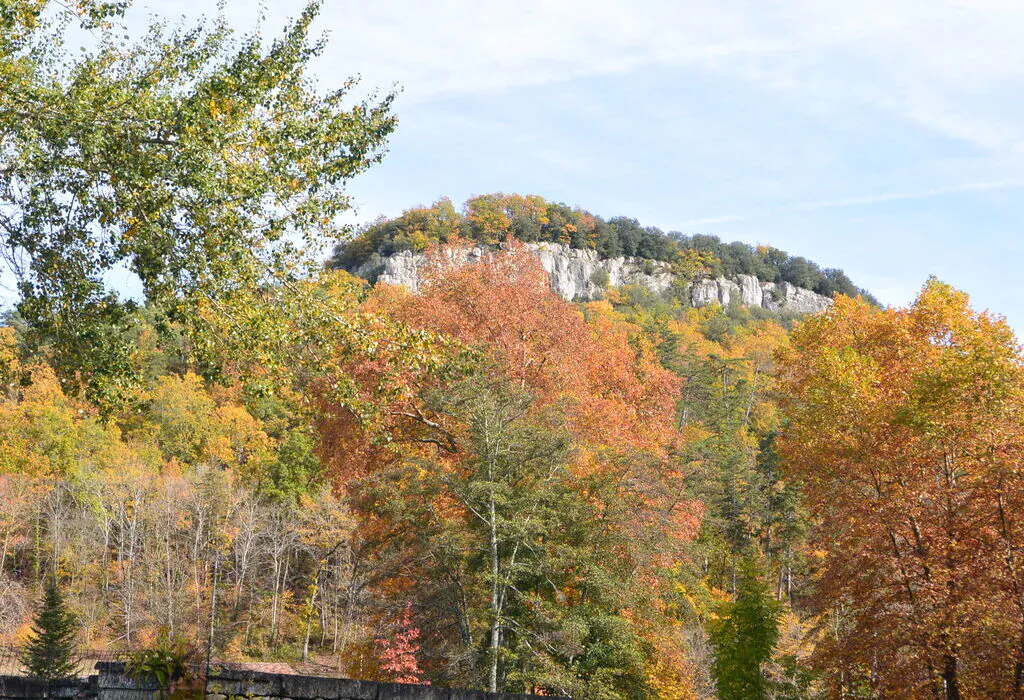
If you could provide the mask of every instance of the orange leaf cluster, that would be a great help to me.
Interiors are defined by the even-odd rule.
[[[392,288],[380,291],[375,305],[410,326],[444,333],[481,350],[507,377],[535,395],[541,404],[566,400],[574,431],[590,444],[618,448],[661,449],[670,441],[675,402],[681,380],[660,366],[649,348],[602,317],[589,324],[578,309],[552,292],[546,272],[521,244],[512,244],[504,251],[487,256],[474,265],[450,265],[451,256],[439,251],[434,254],[428,280],[421,294],[409,295]]]

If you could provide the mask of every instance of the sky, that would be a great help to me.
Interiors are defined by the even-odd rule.
[[[975,306],[1005,315],[1020,335],[1024,328],[1024,40],[1024,4],[1017,0],[861,0],[845,3],[804,0],[627,1],[609,0],[375,0],[326,0],[316,28],[328,35],[327,49],[311,68],[323,90],[337,88],[350,76],[361,75],[360,93],[401,89],[395,109],[400,121],[384,161],[350,184],[361,222],[447,197],[458,203],[475,194],[494,192],[536,194],[608,217],[625,215],[664,229],[767,244],[844,271],[886,304],[907,305],[931,274],[969,293]],[[234,27],[274,33],[302,8],[299,2],[225,0],[224,11]],[[129,26],[141,27],[147,14],[193,20],[217,9],[209,0],[142,0],[128,17]]]

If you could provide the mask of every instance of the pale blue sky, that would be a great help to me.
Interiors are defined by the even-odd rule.
[[[474,194],[496,191],[534,193],[608,216],[629,215],[667,230],[712,233],[725,239],[769,244],[841,269],[887,304],[906,304],[931,273],[970,293],[976,306],[1005,314],[1018,330],[1024,330],[1024,236],[1024,4],[1016,0],[858,0],[855,4],[801,0],[717,0],[713,2],[632,2],[605,0],[522,0],[504,3],[463,0],[327,0],[318,27],[329,32],[328,50],[314,68],[325,90],[359,72],[365,87],[403,86],[396,110],[401,121],[384,162],[351,184],[362,221],[448,196],[458,203]],[[164,17],[215,12],[213,2],[145,0],[139,6]],[[277,29],[302,3],[265,0],[266,30]],[[255,4],[226,0],[226,12],[234,25],[245,30],[257,20]]]

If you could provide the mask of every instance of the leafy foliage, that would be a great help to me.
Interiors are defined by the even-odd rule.
[[[319,5],[311,2],[278,38],[266,44],[255,34],[235,40],[223,19],[193,28],[169,28],[157,21],[137,43],[125,45],[115,21],[128,4],[84,0],[72,11],[59,2],[12,0],[4,4],[0,48],[0,239],[20,293],[19,312],[28,324],[28,342],[51,350],[55,366],[69,386],[83,385],[92,401],[118,409],[140,377],[131,339],[139,316],[135,303],[121,298],[107,282],[111,270],[128,269],[146,297],[196,339],[191,349],[199,354],[217,339],[215,318],[238,324],[235,296],[274,284],[291,283],[316,267],[316,252],[324,236],[336,235],[335,216],[350,206],[343,184],[380,158],[384,141],[396,124],[390,110],[393,94],[350,105],[351,81],[332,93],[319,94],[304,70],[324,45],[308,36]],[[72,59],[63,51],[61,38],[73,23],[88,25],[96,39],[96,48]]]
[[[970,309],[966,295],[931,279],[910,308],[881,311],[855,300],[841,299],[828,313],[801,324],[782,368],[784,406],[789,419],[780,448],[788,472],[804,482],[806,502],[814,517],[814,545],[823,561],[815,591],[816,604],[830,616],[830,631],[816,648],[819,665],[844,672],[833,676],[834,692],[852,691],[860,683],[879,693],[945,693],[945,697],[982,695],[1009,696],[1020,694],[1024,664],[1018,644],[1024,625],[1020,603],[1020,531],[1015,514],[1023,493],[1018,466],[1024,443],[1021,431],[1024,364],[1019,346],[1004,319]]]
[[[423,683],[422,676],[417,659],[419,648],[418,639],[421,631],[413,625],[411,603],[407,604],[398,623],[398,628],[392,636],[377,639],[382,672],[390,676],[391,681],[401,683]]]
[[[770,590],[760,578],[755,563],[748,558],[741,567],[735,600],[721,604],[709,626],[710,638],[715,650],[714,673],[718,696],[722,700],[752,700],[769,697],[770,685],[767,680],[762,666],[771,659],[779,638],[778,619],[780,612],[778,602],[772,598]]]
[[[184,700],[203,696],[203,689],[201,681],[195,671],[195,667],[199,662],[199,653],[196,647],[181,639],[174,640],[164,633],[153,645],[133,652],[126,665],[126,672],[135,679],[147,683],[155,683],[157,687],[169,692],[169,700]]]

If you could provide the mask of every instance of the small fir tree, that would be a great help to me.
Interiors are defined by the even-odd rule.
[[[381,670],[389,676],[392,681],[400,683],[413,683],[429,685],[422,677],[422,673],[418,666],[417,655],[420,647],[418,641],[420,630],[412,624],[412,607],[411,602],[406,605],[397,630],[390,639],[386,638],[377,640]]]
[[[51,580],[46,587],[43,599],[33,623],[32,637],[23,650],[22,662],[30,676],[46,680],[55,680],[75,676],[77,671],[76,648],[75,640],[77,629],[77,621],[73,613],[68,610],[55,580]]]

